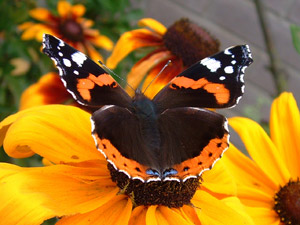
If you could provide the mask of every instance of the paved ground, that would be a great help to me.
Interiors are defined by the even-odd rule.
[[[275,92],[273,81],[270,73],[268,70],[269,61],[266,52],[262,33],[259,24],[254,4],[252,0],[160,0],[141,0],[140,7],[144,9],[146,16],[154,18],[158,20],[167,26],[171,25],[175,21],[182,17],[187,17],[208,30],[216,37],[220,40],[222,49],[232,45],[248,43],[253,51],[253,57],[255,61],[247,71],[245,76],[246,88],[245,94],[239,105],[234,109],[225,112],[228,116],[239,115],[250,115],[255,119],[259,121],[268,119],[270,103]],[[293,23],[300,25],[300,0],[263,0],[265,7],[267,17],[270,27],[272,36],[274,39],[276,47],[284,64],[284,68],[288,75],[289,90],[293,92],[300,106],[300,57],[293,48],[289,25]]]

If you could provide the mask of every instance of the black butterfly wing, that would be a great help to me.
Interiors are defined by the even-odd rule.
[[[245,70],[252,62],[251,54],[248,45],[242,45],[228,48],[224,51],[210,57],[204,59],[196,63],[186,70],[177,76],[156,95],[153,99],[158,108],[158,112],[163,112],[165,109],[179,107],[221,108],[230,107],[238,103],[244,91],[244,81],[243,79]]]
[[[75,100],[79,103],[86,106],[99,108],[101,106],[111,104],[125,107],[129,105],[131,101],[130,97],[109,74],[93,61],[84,54],[78,51],[61,40],[51,35],[45,34],[43,40],[43,52],[51,58],[55,63],[59,71],[59,74],[66,88],[72,95]]]
[[[216,160],[220,158],[229,145],[228,141],[229,137],[226,118],[221,115],[211,111],[203,109],[191,108],[179,108],[166,110],[157,118],[157,124],[151,130],[152,132],[145,133],[143,126],[138,117],[125,108],[114,106],[105,106],[94,113],[91,120],[93,125],[92,131],[97,147],[106,157],[109,162],[119,171],[123,172],[133,179],[139,179],[143,181],[147,181],[152,178],[166,179],[185,180],[190,177],[196,177],[206,170],[211,168]]]
[[[156,154],[158,150],[160,142],[158,141],[149,142],[149,138],[158,136],[155,133],[155,128],[149,135],[145,135],[140,121],[137,116],[124,107],[112,106],[105,106],[93,113],[91,118],[92,126],[92,134],[95,140],[97,148],[117,170],[123,172],[133,179],[140,179],[144,181],[152,177],[147,172],[147,168],[159,168],[159,162]]]
[[[215,112],[204,109],[185,107],[165,110],[158,118],[161,137],[160,153],[161,152],[160,160],[165,171],[164,177],[175,178],[179,180],[186,180],[187,178],[200,176],[203,171],[210,169],[213,165],[222,155],[229,145],[229,133],[227,125],[227,121],[225,117]],[[177,174],[173,172],[177,170]],[[170,173],[167,171],[173,171]]]

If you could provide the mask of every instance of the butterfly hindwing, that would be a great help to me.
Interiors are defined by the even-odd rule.
[[[154,143],[158,146],[154,147],[147,141],[157,135],[152,132],[147,135],[141,131],[142,124],[138,117],[125,108],[117,106],[105,106],[93,113],[91,118],[92,126],[92,134],[95,140],[98,150],[102,152],[111,164],[117,169],[125,172],[130,178],[139,178],[144,181],[152,176],[146,173],[147,168],[159,168],[159,162],[157,159],[157,151],[153,148],[159,149],[159,142],[155,141]]]
[[[228,48],[224,51],[210,57],[208,57],[196,63],[186,70],[177,76],[168,84],[154,97],[153,101],[158,105],[159,111],[162,111],[169,108],[182,107],[218,108],[231,107],[238,103],[244,91],[244,82],[243,77],[245,68],[252,63],[251,53],[247,45]]]
[[[171,178],[176,178],[179,180],[184,180],[192,175],[195,177],[200,175],[203,171],[211,168],[214,162],[220,158],[229,145],[229,133],[227,125],[227,121],[225,117],[215,112],[204,109],[185,107],[165,110],[158,118],[162,143],[160,147],[161,156],[160,161],[164,162],[163,168],[170,168],[178,173],[167,175]]]
[[[76,101],[83,105],[99,108],[101,106],[110,104],[119,105],[125,107],[131,102],[131,98],[129,96],[109,74],[97,64],[84,54],[78,51],[61,40],[45,33],[43,41],[43,52],[49,56],[55,63],[59,71],[60,76],[66,88],[72,95]]]
[[[158,130],[150,133],[144,133],[142,129],[143,125],[139,119],[127,109],[116,106],[108,106],[100,109],[93,114],[92,119],[93,129],[92,133],[97,144],[97,148],[104,154],[112,165],[119,171],[123,171],[131,178],[139,178],[144,181],[155,178],[163,180],[167,179],[184,180],[188,178],[192,174],[196,176],[200,175],[203,171],[209,169],[216,160],[220,158],[229,145],[229,135],[226,118],[219,114],[208,110],[185,107],[183,108],[168,109],[157,118]],[[148,140],[155,139],[154,145]],[[154,134],[158,131],[158,135]]]

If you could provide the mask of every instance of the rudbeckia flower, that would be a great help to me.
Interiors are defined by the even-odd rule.
[[[171,63],[155,81],[151,84],[152,90],[148,90],[146,93],[147,96],[152,97],[167,83],[174,77],[187,68],[198,61],[219,51],[219,42],[212,37],[207,31],[186,19],[182,19],[176,22],[168,28],[167,28],[156,20],[149,18],[144,18],[137,23],[143,27],[148,27],[125,32],[116,44],[111,55],[106,62],[108,67],[112,69],[116,67],[119,62],[131,52],[138,49],[152,46],[153,50],[134,65],[127,77],[127,81],[135,90],[141,82],[145,78],[144,84],[142,89],[146,87],[168,62],[171,59]]]
[[[31,17],[41,22],[40,23],[26,22],[20,25],[19,29],[23,30],[21,38],[22,40],[36,39],[41,42],[42,41],[43,33],[48,33],[58,37],[62,39],[77,49],[87,54],[92,58],[96,60],[103,60],[101,55],[97,52],[94,46],[107,50],[111,50],[113,46],[112,42],[109,38],[105,36],[100,34],[98,30],[91,29],[93,22],[89,20],[82,17],[85,12],[85,8],[82,4],[72,5],[68,2],[62,0],[57,3],[57,9],[58,15],[55,15],[45,8],[38,8],[32,9],[29,13]]]
[[[237,195],[242,202],[246,207],[249,214],[253,219],[257,225],[296,224],[300,224],[300,162],[300,144],[299,140],[300,134],[300,116],[296,101],[291,93],[282,93],[272,104],[270,119],[270,136],[255,122],[249,119],[243,118],[233,118],[229,120],[229,123],[240,136],[251,158],[251,159],[239,152],[235,147],[231,146],[223,158],[225,165],[229,168],[237,183]]]
[[[62,104],[68,101],[73,101],[71,96],[66,90],[62,83],[58,74],[54,72],[50,72],[42,76],[37,83],[31,85],[22,93],[20,103],[20,110],[35,106],[41,105],[52,104]]]
[[[90,114],[76,107],[61,105],[44,105],[23,110],[8,117],[0,123],[0,142],[9,156],[19,158],[28,157],[34,154],[38,154],[44,158],[45,167],[25,168],[6,163],[0,163],[0,188],[1,192],[0,199],[1,204],[0,209],[1,223],[8,225],[39,224],[48,218],[59,217],[58,225],[74,224],[97,225],[136,224],[140,225],[165,224],[200,224],[204,225],[213,224],[231,224],[235,225],[246,224],[253,224],[251,218],[243,212],[243,207],[235,196],[236,186],[231,177],[220,160],[212,170],[204,173],[202,183],[191,200],[191,204],[176,208],[171,208],[160,205],[136,206],[133,198],[121,192],[116,183],[112,181],[107,167],[108,163],[99,151],[97,151],[91,133]]]

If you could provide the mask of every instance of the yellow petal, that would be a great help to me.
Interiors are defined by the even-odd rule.
[[[167,30],[167,28],[162,24],[156,20],[155,20],[151,18],[144,18],[142,19],[138,22],[139,27],[140,26],[145,26],[150,28],[156,32],[161,35],[164,35]]]
[[[23,40],[27,40],[34,39],[41,40],[42,38],[42,33],[50,33],[51,35],[51,32],[49,28],[42,24],[33,24],[32,26],[24,30],[24,31],[21,36],[22,41]]]
[[[7,118],[1,122],[0,127],[3,126],[3,131],[1,131],[1,137],[5,136],[4,143],[3,142],[4,148],[8,155],[16,158],[27,157],[33,152],[38,154],[54,163],[69,162],[77,162],[94,159],[103,159],[102,154],[96,150],[94,141],[91,135],[90,114],[76,107],[60,105],[46,105],[44,106],[33,107],[19,112]],[[5,129],[7,130],[5,135]]]
[[[86,43],[85,48],[86,46],[87,54],[88,54],[90,58],[96,62],[100,61],[99,60],[103,62],[103,58],[101,54],[89,43]]]
[[[95,37],[96,38],[91,39],[91,42],[98,47],[103,48],[108,51],[111,51],[113,47],[113,42],[107,37],[103,35],[99,35]]]
[[[128,224],[132,209],[132,205],[131,200],[127,199],[125,195],[116,196],[104,205],[90,212],[83,214],[79,214],[66,217],[60,220],[56,225],[99,225],[103,224],[108,225],[119,225]]]
[[[166,225],[176,225],[180,224],[185,225],[190,225],[194,224],[191,222],[193,221],[187,220],[181,215],[177,209],[172,209],[165,206],[159,206],[157,210],[156,211],[156,217],[159,225],[160,224],[164,224],[160,222],[163,221],[167,221]]]
[[[25,22],[23,23],[19,25],[18,24],[18,29],[22,30],[22,31],[29,28],[30,27],[36,23],[30,22]]]
[[[30,10],[29,13],[31,17],[40,21],[46,22],[50,22],[51,18],[53,18],[53,17],[50,11],[44,8],[37,8]]]
[[[236,195],[237,189],[236,184],[234,179],[228,170],[224,165],[222,159],[217,162],[211,170],[204,172],[202,176],[203,180],[202,184],[200,185],[208,189],[212,192],[220,194],[231,195]]]
[[[235,225],[245,224],[243,225],[249,224],[253,225],[253,221],[247,216],[245,216],[245,212],[241,212],[241,205],[233,205],[231,200],[231,204],[226,204],[226,201],[222,201],[217,199],[208,193],[204,191],[198,190],[195,194],[191,202],[196,207],[195,209],[200,219],[202,225],[212,225],[210,224],[219,225]]]
[[[91,164],[91,167],[86,167],[62,165],[58,165],[39,168],[24,168],[17,170],[14,168],[8,168],[7,164],[0,164],[0,176],[1,194],[0,198],[1,202],[0,211],[1,223],[6,224],[41,224],[43,220],[56,216],[60,216],[77,213],[84,213],[92,210],[110,201],[116,194],[118,190],[110,180],[98,174],[95,164]],[[10,175],[6,172],[10,169]]]
[[[221,161],[222,161],[231,174],[235,179],[238,185],[244,186],[248,186],[254,188],[256,188],[270,195],[273,195],[274,191],[278,189],[278,184],[270,178],[248,157],[247,157],[242,153],[231,143],[229,149],[225,153]]]
[[[158,46],[162,45],[162,39],[154,33],[153,32],[146,29],[138,29],[132,31],[126,32],[122,35],[116,44],[110,57],[108,58],[106,63],[109,68],[115,68],[119,62],[131,52],[139,48],[149,46]]]
[[[290,178],[290,174],[284,162],[275,146],[269,137],[263,129],[255,122],[251,120],[246,118],[237,117],[235,118],[229,119],[229,123],[233,128],[240,136],[247,150],[252,158],[265,174],[275,183],[284,186],[288,182]]]
[[[179,209],[182,211],[187,217],[188,215],[189,221],[190,219],[193,223],[193,224],[197,225],[201,225],[201,223],[197,214],[195,210],[194,206],[191,206],[185,205]]]
[[[158,224],[156,218],[155,213],[158,206],[156,205],[151,205],[150,207],[149,205],[146,215],[146,224],[149,225],[156,225]]]
[[[231,209],[236,210],[244,217],[248,219],[249,223],[254,225],[255,224],[253,218],[251,218],[247,212],[247,207],[246,207],[242,204],[241,203],[239,199],[235,197],[228,197],[221,200],[221,201],[227,205],[227,206],[233,208]]]
[[[84,18],[78,18],[78,21],[84,29],[85,33],[87,29],[93,26],[94,22],[91,20]]]
[[[22,110],[31,107],[40,105],[53,104],[57,104],[65,102],[67,100],[72,98],[70,94],[66,91],[66,89],[61,81],[59,76],[57,73],[51,72],[49,73],[44,75],[40,78],[38,82],[28,87],[22,94],[20,104],[20,110]]]
[[[72,6],[69,2],[64,0],[60,0],[57,5],[57,9],[58,13],[60,16],[60,17],[64,17],[63,18],[68,16],[71,12]]]
[[[297,177],[300,177],[300,165],[299,161],[300,157],[300,144],[299,140],[300,134],[300,119],[299,110],[296,102],[292,94],[293,93],[283,93],[273,102],[271,110],[270,125],[270,131],[272,140],[275,144],[280,154],[291,174],[292,178],[297,179]]]
[[[160,62],[164,61],[169,58],[171,57],[171,53],[168,51],[162,51],[146,56],[133,66],[127,77],[127,82],[135,89],[139,86],[141,82],[144,78],[147,72],[159,64],[159,66],[161,66]],[[131,89],[127,88],[128,93],[130,93]],[[157,71],[157,70],[158,69],[154,70]]]
[[[256,225],[278,225],[282,224],[277,214],[273,209],[260,207],[246,207],[246,210],[248,214],[252,217]]]
[[[131,217],[129,221],[128,225],[146,225],[146,219],[147,207],[143,206],[138,206],[133,209]]]
[[[253,188],[248,186],[244,186],[240,185],[239,187],[238,185],[238,192],[237,196],[241,201],[244,205],[249,206],[261,207],[272,208],[274,204],[274,202],[273,198],[275,194],[275,190],[272,195],[263,191],[258,188]]]
[[[72,14],[76,17],[80,17],[83,16],[86,10],[84,6],[85,5],[79,4],[72,6],[71,9]]]

